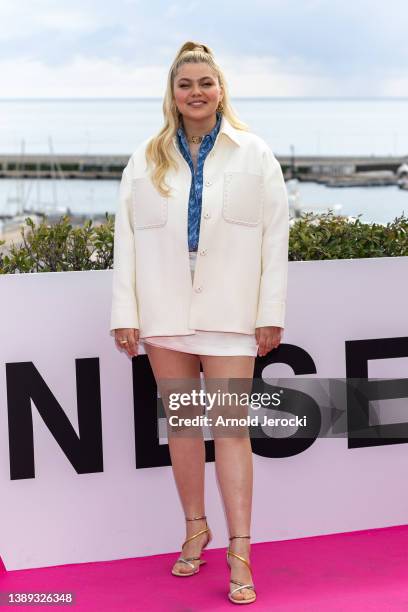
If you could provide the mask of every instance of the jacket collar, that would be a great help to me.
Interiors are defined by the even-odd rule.
[[[219,132],[223,133],[229,137],[235,144],[239,146],[241,145],[238,133],[239,131],[235,128],[232,125],[224,115],[222,117],[221,126]]]

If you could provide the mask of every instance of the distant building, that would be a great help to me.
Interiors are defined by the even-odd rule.
[[[338,176],[351,175],[355,173],[355,165],[350,163],[344,164],[340,163],[336,164],[317,164],[311,164],[311,172],[315,174],[322,174],[327,175]]]

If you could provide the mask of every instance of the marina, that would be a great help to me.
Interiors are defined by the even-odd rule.
[[[79,227],[87,219],[92,219],[95,225],[106,222],[106,212],[115,214],[120,178],[129,156],[109,155],[90,156],[70,155],[4,155],[0,156],[0,239],[7,241],[0,249],[5,251],[10,244],[21,240],[21,227],[28,215],[36,224],[46,217],[49,223],[55,223],[64,214],[69,215],[71,224]],[[278,157],[284,173],[288,194],[290,218],[292,222],[304,212],[324,213],[330,209],[336,214],[353,218],[360,213],[366,212],[364,221],[385,223],[408,209],[408,200],[403,192],[408,190],[408,164],[403,157],[345,156],[320,157],[314,156],[289,157]]]

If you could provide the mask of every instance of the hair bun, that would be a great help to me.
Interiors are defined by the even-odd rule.
[[[200,43],[199,43],[192,41],[187,41],[187,42],[183,44],[178,53],[177,56],[178,57],[188,52],[196,51],[208,54],[212,56],[213,55],[212,51],[207,45]]]

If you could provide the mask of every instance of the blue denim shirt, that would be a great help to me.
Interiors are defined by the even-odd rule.
[[[195,173],[186,135],[183,128],[179,127],[177,131],[177,137],[179,148],[190,167],[192,176],[188,207],[188,239],[189,251],[196,251],[198,247],[202,204],[203,174],[204,161],[211,150],[214,144],[221,125],[222,116],[221,112],[217,112],[217,121],[215,126],[208,135],[207,133],[201,142],[197,158],[197,171]]]

